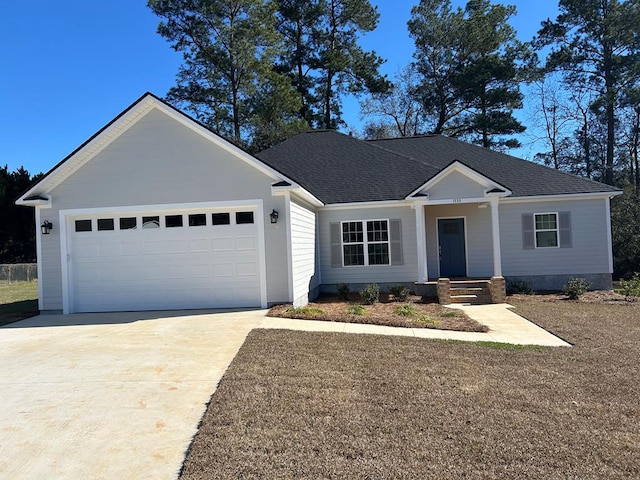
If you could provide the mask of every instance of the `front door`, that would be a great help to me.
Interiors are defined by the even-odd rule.
[[[466,267],[465,238],[463,218],[452,218],[450,219],[438,219],[439,256],[440,260],[440,277],[463,277],[467,276]]]

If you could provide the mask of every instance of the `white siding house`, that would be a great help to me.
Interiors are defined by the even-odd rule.
[[[612,259],[609,201],[621,192],[611,187],[442,136],[426,136],[367,142],[331,131],[302,133],[253,157],[153,95],[147,93],[55,167],[16,202],[36,209],[40,311],[67,312],[266,306],[287,302],[301,307],[322,291],[334,292],[337,284],[348,283],[353,291],[375,282],[385,288],[399,284],[414,286],[434,284],[440,277],[521,280],[538,289],[558,289],[572,276],[583,276],[597,288],[611,288]],[[50,225],[48,233],[40,232],[40,225]]]

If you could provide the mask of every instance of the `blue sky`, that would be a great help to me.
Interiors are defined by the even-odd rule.
[[[0,165],[8,165],[10,170],[23,166],[32,173],[47,171],[107,123],[147,90],[163,97],[173,84],[181,58],[156,31],[159,19],[146,7],[146,0],[111,0],[107,1],[63,0],[56,2],[41,0],[27,2],[0,0],[2,11],[0,34],[0,59],[4,68],[0,79]],[[394,0],[373,1],[381,15],[378,29],[364,37],[362,43],[366,49],[373,49],[387,61],[382,70],[390,76],[410,61],[413,49],[406,27],[411,7],[418,1]],[[518,6],[518,14],[512,23],[522,39],[530,39],[538,29],[541,21],[557,14],[557,0],[518,0],[509,2]],[[344,117],[350,127],[360,128],[359,106],[356,100],[345,102]],[[464,1],[453,0],[454,5],[464,5]]]

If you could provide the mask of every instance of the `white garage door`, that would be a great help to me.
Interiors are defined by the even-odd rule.
[[[122,311],[261,306],[260,254],[262,241],[258,224],[257,207],[219,208],[104,214],[93,216],[75,216],[67,218],[68,237],[69,309],[74,312]]]

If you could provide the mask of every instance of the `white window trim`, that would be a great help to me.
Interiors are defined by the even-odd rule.
[[[351,220],[340,221],[341,256],[342,267],[346,268],[359,267],[366,267],[370,266],[375,267],[386,267],[391,266],[391,255],[390,220],[385,218],[379,219]],[[387,225],[387,241],[375,241],[369,242],[367,236],[367,222],[374,222],[377,221],[384,221]],[[388,248],[388,264],[378,264],[370,265],[369,262],[368,245],[382,244],[387,244]],[[363,244],[364,264],[360,265],[345,265],[344,246],[347,245],[359,245]],[[363,242],[349,242],[345,243],[343,239],[343,223],[361,223],[363,228]]]
[[[535,249],[547,249],[560,248],[560,237],[559,212],[539,212],[533,214],[533,223],[534,241]],[[536,217],[540,215],[555,215],[556,221],[556,229],[537,229]],[[538,246],[538,238],[536,234],[540,232],[556,232],[556,246]]]

